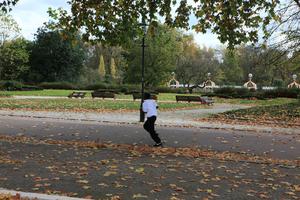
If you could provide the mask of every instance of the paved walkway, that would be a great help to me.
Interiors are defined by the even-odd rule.
[[[62,143],[58,145],[53,144],[49,145],[46,141],[57,140],[66,142],[75,140],[82,141],[109,141],[116,144],[130,145],[140,147],[150,141],[149,137],[140,126],[115,126],[116,123],[127,124],[139,124],[139,112],[107,112],[103,113],[89,112],[71,112],[0,110],[0,129],[9,139],[16,135],[36,138],[36,142],[2,140],[0,144],[0,159],[2,163],[0,169],[0,186],[14,190],[65,195],[75,197],[110,199],[146,199],[219,199],[227,200],[236,199],[296,199],[299,195],[299,167],[295,166],[252,163],[242,160],[225,160],[214,157],[205,157],[193,158],[177,156],[166,156],[158,154],[138,154],[134,151],[121,151],[117,149],[101,148],[80,148]],[[244,107],[226,104],[216,104],[210,108],[159,112],[159,117],[157,123],[160,127],[162,139],[167,139],[168,147],[196,147],[215,150],[220,155],[224,152],[231,152],[237,154],[252,153],[270,158],[298,160],[299,144],[299,130],[294,129],[257,126],[233,125],[217,123],[197,122],[193,119],[204,117],[212,113],[217,113]],[[31,193],[22,193],[23,196],[35,197],[47,200],[59,199],[57,196],[47,196]],[[0,188],[0,193],[16,192]],[[259,132],[249,134],[244,130],[250,130]],[[267,132],[281,134],[263,134]],[[221,130],[232,129],[241,131]],[[63,195],[60,199],[67,199]],[[176,127],[187,127],[192,129]]]
[[[279,132],[289,134],[299,134],[299,130],[294,128],[286,128],[270,127],[258,125],[257,126],[249,125],[244,125],[226,124],[218,122],[210,123],[212,122],[203,122],[195,121],[194,119],[205,117],[209,115],[237,109],[246,108],[250,106],[227,104],[216,104],[207,108],[195,109],[183,110],[169,111],[159,112],[159,116],[157,121],[157,125],[162,126],[187,127],[215,129],[225,129],[242,130],[249,131],[253,130],[263,132]],[[129,112],[84,112],[76,112],[38,111],[10,110],[0,110],[0,115],[3,116],[31,117],[36,118],[63,119],[71,120],[90,121],[103,122],[114,123],[139,124],[139,111]]]
[[[298,161],[299,143],[294,135],[265,134],[220,130],[176,128],[172,127],[158,127],[161,137],[167,140],[165,147],[156,149],[148,147],[152,142],[149,136],[140,126],[128,125],[113,125],[105,123],[72,121],[64,120],[52,120],[11,117],[0,117],[0,128],[2,137],[0,141],[0,183],[1,187],[13,190],[32,192],[57,194],[65,196],[111,200],[116,199],[149,199],[153,200],[182,199],[190,200],[209,199],[220,199],[224,200],[241,199],[297,199],[299,184],[299,165],[289,165],[284,161],[277,164],[267,164],[256,159],[257,155],[275,161],[279,159],[288,159],[294,163]],[[208,156],[193,157],[180,156],[180,152],[192,153],[195,148],[202,152],[206,150],[213,150],[215,154]],[[88,144],[95,141],[116,145],[115,148],[88,148]],[[45,200],[53,200],[52,196],[42,196],[35,194],[30,195]],[[19,140],[13,136],[27,137]],[[230,158],[226,152],[230,152],[234,157]],[[54,141],[60,142],[55,145]],[[75,145],[72,141],[80,145]],[[246,160],[250,158],[254,160]]]

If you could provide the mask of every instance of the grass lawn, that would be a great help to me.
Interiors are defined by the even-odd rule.
[[[0,109],[21,109],[44,110],[56,110],[89,111],[93,111],[114,110],[138,110],[140,106],[140,101],[134,101],[118,100],[86,99],[0,99]],[[159,105],[160,110],[166,110],[187,108],[200,107],[205,107],[199,104],[177,103],[168,103],[160,102]]]
[[[291,103],[299,101],[297,99],[287,98],[279,98],[263,100],[259,100],[253,99],[254,100],[246,99],[232,99],[218,98],[214,98],[215,102],[218,103],[238,104],[240,104],[258,106],[264,106],[279,105]]]
[[[289,103],[277,105],[262,106],[258,106],[246,109],[242,109],[233,111],[229,111],[211,116],[210,119],[215,120],[238,122],[262,123],[262,124],[266,123],[281,124],[288,126],[292,125],[293,126],[300,126],[300,100],[296,101]]]
[[[295,102],[297,100],[293,99],[281,98],[266,100],[259,100],[237,99],[227,99],[214,97],[213,100],[214,98],[215,103],[220,103],[239,104],[260,105],[277,105]],[[0,97],[18,96],[51,96],[66,97],[75,90],[42,90],[40,91],[0,91]],[[158,100],[161,101],[175,101],[175,96],[179,94],[169,93],[160,93],[158,96]],[[125,99],[132,100],[132,95],[117,94],[117,99]],[[87,92],[86,97],[91,97],[91,92],[93,91],[84,91]],[[186,95],[200,95],[198,94],[183,94]],[[140,100],[136,100],[137,102]]]
[[[228,117],[229,118],[238,118],[247,117],[253,119],[262,117],[285,118],[295,118],[299,117],[300,119],[300,101],[297,102],[279,105],[263,106],[259,106],[251,108],[225,112],[225,113],[220,114],[218,115],[223,115]]]
[[[50,90],[46,90],[28,91],[0,91],[0,95],[6,95],[4,94],[15,96],[51,96],[66,97],[75,90],[66,90],[48,89]],[[85,91],[87,92],[87,96],[91,96],[91,91]]]

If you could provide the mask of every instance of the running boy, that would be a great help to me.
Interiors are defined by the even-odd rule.
[[[146,114],[147,119],[143,126],[146,131],[150,133],[151,138],[155,141],[155,144],[152,146],[157,147],[162,146],[162,144],[161,140],[155,130],[155,123],[157,116],[157,109],[158,107],[156,102],[154,101],[156,100],[151,99],[151,97],[150,93],[145,93],[144,96],[144,101],[142,106],[143,110]]]

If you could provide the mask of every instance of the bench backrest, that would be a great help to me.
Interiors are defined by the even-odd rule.
[[[189,101],[201,101],[201,100],[200,96],[188,96],[189,98],[188,97]]]
[[[67,96],[69,97],[84,97],[86,93],[87,92],[73,92],[69,95]]]
[[[176,101],[188,101],[189,97],[187,96],[177,96],[176,94]]]
[[[115,94],[111,92],[96,91],[95,91],[93,92],[92,93],[92,97],[104,97],[111,98],[115,98]]]
[[[200,96],[186,96],[176,95],[176,101],[201,101]]]
[[[141,96],[141,93],[132,93],[132,95],[134,99],[141,98],[142,94]]]

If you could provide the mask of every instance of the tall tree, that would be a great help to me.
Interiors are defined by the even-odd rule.
[[[164,25],[159,25],[154,29],[150,28],[155,36],[156,37],[149,37],[149,35],[146,36],[145,59],[145,85],[149,87],[167,83],[170,73],[175,70],[176,60],[178,56],[180,45],[178,39],[181,33]],[[141,59],[142,57],[141,38],[138,38],[138,40],[134,40],[130,42],[127,48],[128,50],[126,56],[128,63],[128,67],[125,73],[125,81],[128,83],[140,83],[141,79]]]
[[[115,80],[117,75],[116,72],[117,74],[116,67],[116,66],[114,58],[112,56],[110,64],[110,71],[112,79],[114,79]]]
[[[299,22],[300,14],[300,0],[287,0],[282,3],[276,11],[278,15],[280,20],[278,20],[268,27],[268,32],[269,46],[273,48],[279,48],[286,51],[282,51],[283,55],[287,52],[295,52],[300,51],[300,20]]]
[[[106,72],[104,60],[103,55],[100,56],[98,71],[99,75],[101,78],[103,80],[106,74]]]
[[[16,3],[20,0],[2,0],[2,2],[0,2],[0,10],[4,11],[2,12],[6,12],[10,11],[12,6],[16,5]]]
[[[0,49],[0,79],[5,80],[20,80],[20,75],[25,72],[29,69],[28,63],[29,59],[29,52],[28,50],[29,42],[21,38],[17,38],[19,39],[9,41],[5,43],[4,44]]]
[[[30,58],[31,68],[30,72],[28,79],[32,81],[38,82],[45,81],[67,81],[76,82],[80,75],[82,69],[85,56],[82,43],[80,42],[79,37],[76,41],[66,38],[62,37],[59,31],[52,31],[42,28],[38,30],[35,40],[33,44],[32,52]]]
[[[237,54],[236,51],[232,51],[230,50],[224,49],[224,52],[223,61],[221,65],[225,75],[226,79],[224,80],[225,84],[243,85],[243,84],[247,79],[244,75],[243,71],[239,64],[239,59]]]
[[[118,72],[117,70],[118,78],[118,82],[122,82],[122,75],[124,71],[127,64],[127,63],[123,55],[124,51],[123,48],[119,47],[114,47],[106,45],[103,45],[99,43],[97,44],[85,43],[85,50],[87,53],[87,57],[84,64],[85,68],[85,72],[82,75],[82,81],[86,83],[87,84],[92,84],[98,81],[100,81],[99,73],[98,71],[99,67],[100,55],[103,55],[104,60],[104,64],[107,66],[111,66],[111,59],[113,58],[116,66],[118,66]]]
[[[197,76],[199,74],[195,71],[198,71],[198,67],[199,67],[197,60],[199,57],[199,49],[195,42],[193,37],[191,35],[187,35],[182,37],[181,44],[181,51],[179,55],[177,60],[176,71],[176,75],[178,80],[182,83],[188,87]]]
[[[176,70],[176,75],[180,82],[188,86],[188,88],[190,84],[202,84],[207,78],[207,73],[209,72],[214,75],[218,72],[219,63],[217,59],[213,50],[208,48],[200,48],[195,42],[191,35],[187,35],[182,38],[182,52],[178,59]]]
[[[221,42],[228,42],[229,47],[232,48],[236,45],[245,42],[256,42],[258,39],[258,27],[269,24],[272,19],[277,19],[275,15],[274,9],[280,0],[254,0],[250,1],[234,0],[227,1],[221,0],[212,1],[210,0],[195,0],[191,1],[183,0],[177,0],[155,1],[151,0],[131,1],[109,0],[98,1],[92,0],[70,0],[71,11],[70,15],[64,10],[50,12],[51,16],[60,20],[60,26],[69,31],[76,31],[81,28],[85,30],[84,38],[88,40],[97,40],[106,43],[117,44],[126,43],[137,35],[142,33],[142,29],[139,25],[140,19],[144,19],[147,24],[157,24],[158,18],[164,18],[164,23],[172,27],[189,28],[189,18],[192,13],[198,21],[192,26],[195,31],[205,33],[208,29],[217,34]]]
[[[18,25],[16,21],[13,19],[11,15],[7,14],[4,12],[0,10],[0,46],[4,44],[4,42],[10,39],[11,40],[16,39],[20,34],[20,30],[21,30]]]

